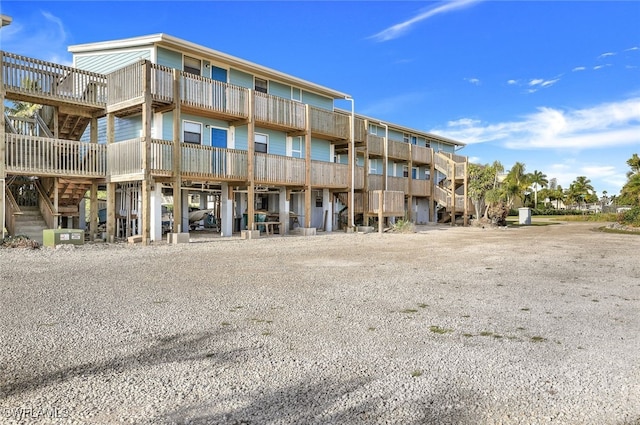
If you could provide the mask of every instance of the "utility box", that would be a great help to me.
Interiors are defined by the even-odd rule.
[[[84,245],[84,231],[79,229],[45,229],[43,232],[43,246],[54,247],[57,245],[67,244],[76,245]]]
[[[519,224],[522,225],[531,225],[531,210],[532,209],[524,207],[526,208],[519,208]]]

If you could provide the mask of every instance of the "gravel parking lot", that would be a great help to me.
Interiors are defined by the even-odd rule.
[[[99,244],[38,250],[0,249],[0,423],[271,424],[640,424],[640,236],[595,232],[594,224],[574,223],[501,229],[424,226],[413,234],[323,234],[313,237],[272,237],[253,240],[202,238],[183,245],[128,246],[124,244]]]

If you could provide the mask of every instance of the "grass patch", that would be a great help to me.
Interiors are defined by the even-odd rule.
[[[519,310],[524,311],[530,311],[530,308],[522,308]]]
[[[440,334],[444,334],[449,333],[454,331],[451,329],[444,328],[437,326],[430,326],[429,330],[434,333]]]
[[[463,333],[462,336],[467,337],[472,337],[475,335],[468,333]]]
[[[534,336],[529,339],[533,342],[542,342],[546,341],[546,338],[539,336]]]
[[[422,375],[422,371],[418,370],[415,370],[411,372],[411,376],[414,377],[420,377]]]
[[[482,331],[478,334],[481,336],[490,336],[494,335],[494,333],[490,331]]]
[[[231,324],[231,323],[224,321],[220,323],[222,324],[220,325],[225,326],[230,326]]]
[[[375,331],[376,329],[376,327],[370,327],[369,326],[368,331]]]
[[[262,332],[262,334],[263,336],[267,336],[271,335],[271,332],[267,331],[266,331]]]
[[[429,306],[430,305],[423,303],[422,303],[418,304],[419,309],[420,308],[424,308],[423,309]]]
[[[404,309],[399,312],[403,313],[410,314],[418,312],[419,311],[415,309],[411,309],[407,308],[408,309]]]

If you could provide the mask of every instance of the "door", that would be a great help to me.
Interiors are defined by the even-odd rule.
[[[219,148],[227,148],[227,130],[218,128],[211,128],[211,146]]]

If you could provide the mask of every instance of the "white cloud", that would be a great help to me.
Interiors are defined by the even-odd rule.
[[[545,173],[550,178],[556,178],[559,185],[566,189],[579,176],[587,176],[592,182],[597,190],[602,187],[604,182],[609,188],[621,188],[627,181],[625,173],[620,171],[619,167],[606,164],[585,163],[569,158],[563,163],[545,164]],[[610,194],[615,194],[616,190],[612,190]]]
[[[607,52],[598,56],[598,59],[602,59],[603,58],[613,56],[617,54],[613,52]]]
[[[33,15],[32,19],[27,28],[14,20],[11,25],[2,29],[2,49],[14,53],[22,55],[41,59],[66,65],[71,65],[70,55],[67,51],[67,46],[68,36],[63,22],[57,17],[51,13],[46,11],[41,11]]]
[[[420,22],[440,14],[472,5],[482,0],[453,0],[431,9],[424,11],[413,17],[407,20],[389,27],[384,30],[369,37],[379,42],[388,41],[400,37],[410,30],[412,27]]]
[[[518,83],[518,81],[513,79],[511,79],[507,81],[507,84],[510,85],[517,85]]]
[[[632,47],[624,50],[627,51],[635,51],[640,50],[640,47],[636,46]]]
[[[534,79],[529,81],[529,86],[533,86],[538,85],[544,82],[544,80],[542,79]]]
[[[480,80],[476,78],[465,78],[464,80],[474,85],[480,85]]]
[[[574,110],[564,110],[547,107],[543,107],[517,121],[486,124],[474,119],[465,118],[447,123],[446,128],[432,129],[431,132],[469,144],[489,142],[496,142],[509,149],[563,149],[578,150],[631,145],[640,145],[640,96],[628,100],[602,104],[589,108]]]
[[[586,67],[582,66],[579,66],[572,69],[573,72],[582,71],[586,70]]]

